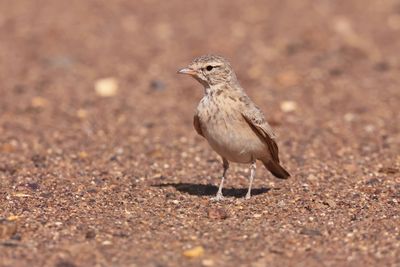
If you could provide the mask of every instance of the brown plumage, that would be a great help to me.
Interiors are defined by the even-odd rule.
[[[193,121],[194,127],[199,135],[203,136],[209,143],[212,148],[222,157],[224,169],[220,186],[215,200],[222,199],[222,188],[226,172],[229,166],[229,161],[241,163],[251,163],[251,170],[249,187],[246,198],[250,198],[251,192],[251,188],[255,173],[256,167],[256,160],[262,161],[264,165],[276,178],[287,179],[290,175],[280,164],[278,147],[275,141],[276,137],[272,129],[265,119],[261,110],[254,104],[241,87],[229,62],[225,59],[219,56],[211,55],[205,55],[197,58],[186,68],[180,70],[179,73],[191,75],[204,86],[205,94],[199,104]]]

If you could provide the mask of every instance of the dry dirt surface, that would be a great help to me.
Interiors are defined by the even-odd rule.
[[[3,1],[0,7],[0,266],[46,266],[62,267],[95,266],[362,266],[400,266],[400,0],[359,1],[222,1],[36,0]],[[204,91],[195,80],[175,74],[177,69],[186,65],[195,57],[207,53],[218,53],[230,59],[244,88],[264,112],[277,133],[282,163],[293,175],[286,181],[277,180],[259,164],[252,197],[248,202],[243,198],[247,188],[248,166],[232,164],[224,188],[225,200],[218,203],[210,201],[220,181],[221,161],[192,127],[192,115]]]

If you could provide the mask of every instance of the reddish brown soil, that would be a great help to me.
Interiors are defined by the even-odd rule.
[[[154,1],[103,0],[91,1],[18,0],[0,2],[0,249],[0,266],[302,266],[400,266],[400,2],[392,0],[372,1]],[[243,199],[247,185],[248,166],[231,164],[224,192],[227,197],[222,203],[212,203],[209,198],[215,194],[221,172],[220,159],[192,129],[192,114],[202,95],[201,86],[193,80],[176,74],[176,70],[190,62],[193,57],[210,52],[221,54],[230,59],[244,88],[265,113],[277,132],[283,165],[291,172],[292,178],[285,181],[276,180],[260,164],[255,182],[254,197],[248,201]],[[96,80],[112,76],[118,81],[119,89],[114,97],[99,97],[93,88]],[[198,246],[205,250],[189,258],[183,252]],[[294,110],[287,112],[280,105],[293,100]]]

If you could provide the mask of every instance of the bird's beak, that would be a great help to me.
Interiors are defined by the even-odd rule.
[[[179,72],[176,73],[180,74],[195,75],[196,75],[196,71],[190,68],[183,68],[177,71]]]

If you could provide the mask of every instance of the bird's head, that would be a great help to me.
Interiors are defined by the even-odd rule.
[[[178,73],[182,74],[186,74],[190,75],[197,80],[206,87],[211,87],[222,84],[229,84],[233,82],[237,82],[236,76],[230,64],[227,60],[220,56],[214,55],[205,55],[196,58],[185,68],[179,69]]]

